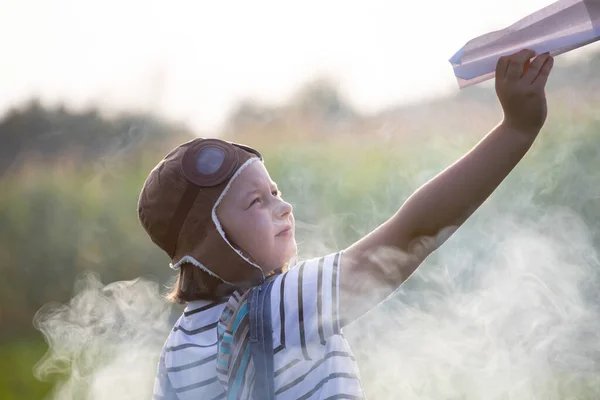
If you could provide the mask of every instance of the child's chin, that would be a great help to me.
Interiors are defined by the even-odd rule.
[[[293,239],[289,245],[288,251],[286,254],[285,261],[283,262],[287,263],[288,262],[296,255],[297,251],[297,245],[295,239]]]

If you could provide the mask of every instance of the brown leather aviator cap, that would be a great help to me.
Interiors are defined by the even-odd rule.
[[[265,280],[262,269],[231,244],[226,237],[216,214],[216,208],[238,174],[251,163],[262,160],[261,154],[252,148],[218,139],[208,139],[198,138],[183,144],[173,150],[151,171],[144,184],[138,202],[138,214],[140,222],[154,243],[166,252],[171,259],[171,268],[178,269],[183,263],[190,263],[221,279],[225,282],[237,286],[252,286]]]

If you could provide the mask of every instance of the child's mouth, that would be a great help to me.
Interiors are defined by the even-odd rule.
[[[293,232],[292,231],[291,227],[287,227],[276,235],[278,237],[284,237],[291,236]]]

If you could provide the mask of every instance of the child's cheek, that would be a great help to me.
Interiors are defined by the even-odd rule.
[[[254,223],[256,227],[258,232],[262,234],[267,233],[265,232],[268,228],[268,221],[264,214],[258,214],[254,220]]]
[[[253,230],[255,233],[255,240],[260,241],[264,240],[266,234],[268,235],[270,227],[270,221],[268,217],[266,212],[258,210],[253,215],[252,224],[254,228]]]

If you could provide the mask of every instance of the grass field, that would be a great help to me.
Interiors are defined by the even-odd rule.
[[[366,389],[373,399],[394,398],[400,392],[404,399],[600,399],[598,343],[594,348],[596,317],[594,288],[587,287],[595,282],[594,257],[600,241],[600,129],[592,118],[586,124],[570,127],[563,121],[551,122],[531,153],[468,224],[402,288],[394,300],[347,331],[361,363]],[[166,258],[155,249],[140,229],[135,212],[138,191],[153,160],[150,156],[144,166],[124,166],[98,170],[65,165],[43,168],[30,167],[1,183],[6,190],[0,200],[0,263],[14,266],[0,284],[2,324],[7,330],[12,323],[29,328],[35,311],[50,301],[65,302],[72,297],[74,280],[86,270],[93,270],[105,283],[148,275],[164,284],[170,277]],[[370,137],[288,142],[248,138],[265,156],[267,167],[287,198],[294,205],[301,257],[310,257],[347,246],[390,216],[413,191],[467,151],[477,140],[447,134],[428,137],[416,147],[405,141]],[[41,400],[51,392],[52,383],[36,381],[31,370],[47,350],[41,335],[15,336],[0,343],[0,400]],[[367,346],[376,334],[387,339],[391,346]],[[580,228],[570,212],[582,218],[588,230]],[[385,368],[377,370],[373,355],[385,361]],[[515,232],[520,242],[509,242]],[[572,326],[571,331],[560,330],[561,326]],[[383,329],[382,320],[393,328]]]
[[[33,375],[33,369],[35,364],[40,360],[47,350],[47,344],[40,338],[30,338],[28,339],[16,339],[4,342],[0,344],[0,397],[4,400],[41,399],[50,394],[52,387],[52,382],[42,382],[35,379]]]

